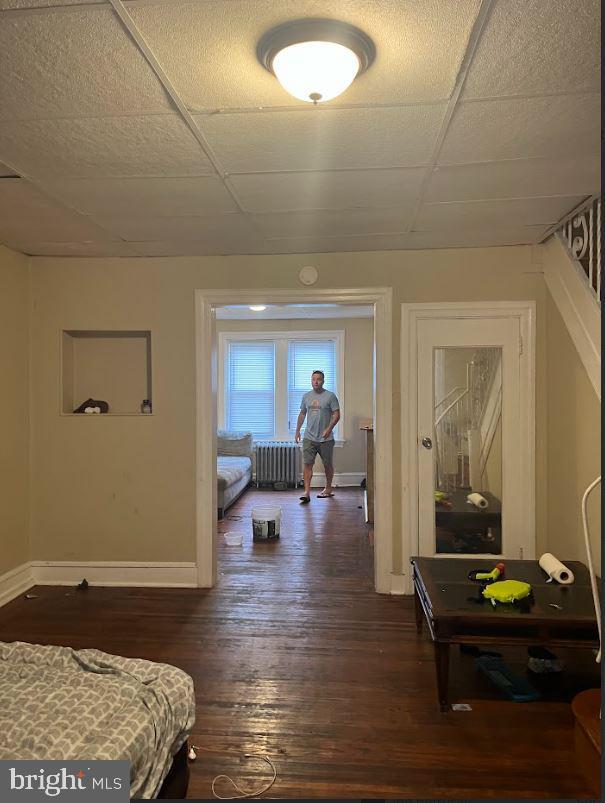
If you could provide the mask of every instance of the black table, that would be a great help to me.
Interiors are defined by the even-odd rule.
[[[417,633],[421,632],[424,617],[434,643],[439,705],[442,711],[448,707],[449,644],[458,643],[482,646],[490,644],[517,645],[540,645],[548,647],[599,648],[598,633],[588,570],[583,563],[562,561],[574,572],[575,582],[567,586],[547,582],[548,578],[536,561],[505,560],[506,568],[505,579],[524,580],[532,585],[532,596],[514,604],[494,606],[480,595],[482,585],[468,580],[468,573],[473,569],[492,570],[497,560],[412,557]]]

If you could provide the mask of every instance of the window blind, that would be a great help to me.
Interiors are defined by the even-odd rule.
[[[275,345],[272,341],[243,342],[230,342],[229,348],[226,395],[226,419],[228,429],[236,431],[251,431],[255,438],[274,438],[275,422]]]
[[[325,375],[324,388],[338,394],[337,382],[336,349],[336,342],[332,340],[290,340],[288,345],[288,427],[290,434],[295,434],[302,396],[311,389],[311,375],[314,370],[322,370]]]

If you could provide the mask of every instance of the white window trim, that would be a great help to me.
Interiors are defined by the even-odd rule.
[[[230,342],[240,342],[244,340],[255,341],[269,340],[275,343],[275,387],[287,395],[287,340],[335,340],[337,344],[337,388],[335,392],[339,400],[341,419],[338,425],[340,437],[335,438],[335,447],[341,447],[346,443],[345,432],[344,366],[345,362],[345,330],[339,330],[293,331],[233,332],[218,332],[217,377],[217,416],[219,428],[225,428],[225,401],[226,397],[225,380],[225,359]],[[287,432],[287,411],[275,405],[275,427],[277,431]],[[294,441],[293,437],[288,433],[283,437],[263,438],[262,442],[281,441]]]

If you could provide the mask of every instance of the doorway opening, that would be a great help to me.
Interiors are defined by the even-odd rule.
[[[376,288],[355,290],[268,290],[196,291],[197,361],[197,488],[197,558],[198,586],[211,587],[217,579],[218,548],[217,430],[222,440],[233,432],[252,431],[254,441],[263,446],[274,467],[256,466],[256,448],[252,456],[251,476],[242,480],[243,487],[254,481],[254,499],[265,497],[273,504],[280,504],[277,490],[291,485],[291,495],[299,478],[300,461],[293,477],[286,447],[292,450],[305,366],[319,359],[342,401],[342,417],[335,430],[335,485],[354,487],[364,479],[365,445],[360,426],[373,426],[375,438],[374,590],[388,594],[391,590],[392,517],[391,474],[392,451],[391,336],[391,290]],[[354,321],[370,335],[365,351],[368,364],[364,370],[355,356]],[[332,501],[314,498],[326,482],[320,459],[316,460],[312,506]],[[361,405],[352,388],[357,381],[370,391]],[[246,519],[232,529],[251,533],[251,521],[247,510]],[[234,505],[246,510],[244,496]],[[278,456],[275,443],[285,444]],[[236,369],[241,382],[229,375]],[[264,495],[255,485],[271,490]],[[226,445],[219,439],[222,452]]]

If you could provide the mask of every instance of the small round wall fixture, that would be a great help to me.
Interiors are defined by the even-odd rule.
[[[286,91],[298,99],[315,104],[333,99],[346,90],[356,77],[368,69],[375,57],[375,46],[369,36],[356,27],[344,22],[328,19],[311,18],[291,21],[276,27],[264,34],[257,46],[257,56],[261,64],[275,75]]]
[[[301,283],[308,286],[316,283],[318,279],[319,274],[317,268],[313,266],[303,266],[299,272],[299,279]]]

